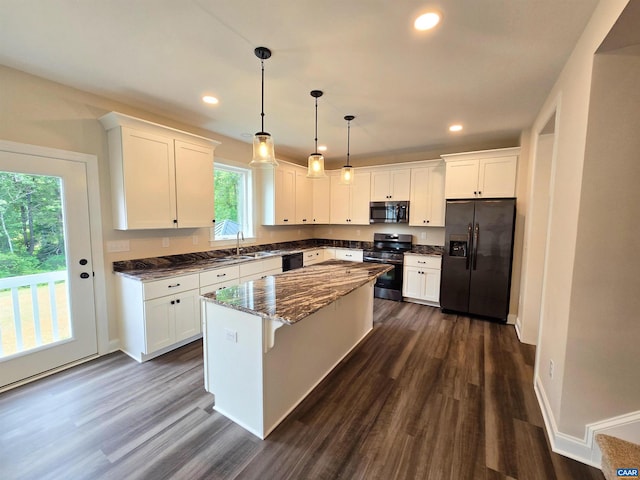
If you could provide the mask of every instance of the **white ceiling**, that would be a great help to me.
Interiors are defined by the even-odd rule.
[[[445,1],[335,0],[0,0],[0,63],[249,143],[242,135],[260,130],[260,62],[252,52],[255,46],[268,46],[274,54],[265,63],[265,130],[273,134],[277,153],[302,161],[313,149],[314,127],[314,100],[308,93],[314,88],[326,92],[319,100],[319,143],[328,145],[327,161],[343,162],[346,154],[346,114],[356,115],[351,132],[351,156],[356,159],[388,152],[413,152],[495,141],[517,141],[521,129],[529,127],[599,0],[449,0]],[[411,28],[416,14],[435,4],[443,14],[443,22],[433,31],[420,34]],[[203,93],[218,96],[221,104],[209,107],[200,101]],[[466,126],[460,134],[449,134],[447,126],[456,121]]]

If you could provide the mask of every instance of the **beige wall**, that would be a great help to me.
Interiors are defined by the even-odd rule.
[[[543,106],[533,126],[533,132],[541,131],[554,111],[558,112],[556,126],[557,141],[556,158],[552,167],[548,238],[542,300],[542,315],[536,365],[536,380],[555,424],[560,425],[561,432],[582,437],[585,429],[585,418],[563,418],[571,408],[575,408],[579,397],[570,392],[571,382],[568,377],[577,366],[573,344],[579,341],[581,328],[569,324],[574,320],[571,299],[584,285],[575,285],[576,250],[578,235],[578,219],[582,212],[581,199],[591,84],[594,53],[609,31],[627,3],[627,0],[605,0],[601,1]],[[593,385],[603,384],[603,371],[590,371],[586,368],[584,376],[593,376]],[[595,348],[596,339],[590,338],[582,346],[586,349]],[[553,379],[548,375],[550,359],[556,364]],[[582,391],[580,400],[586,402],[593,392]],[[611,373],[617,366],[609,362],[605,368]]]
[[[640,164],[638,157],[640,150],[640,56],[601,54],[595,58],[584,163],[570,306],[564,382],[559,427],[574,435],[582,434],[581,425],[599,420],[640,410],[640,385],[638,381],[640,325],[638,318],[640,310],[640,258],[637,251],[640,246]]]

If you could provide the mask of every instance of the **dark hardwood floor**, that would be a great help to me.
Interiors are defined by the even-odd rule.
[[[0,479],[262,479],[457,479],[533,479],[604,479],[600,471],[550,452],[532,385],[534,348],[518,342],[513,327],[441,313],[438,309],[406,303],[375,300],[375,329],[264,442],[212,410],[213,396],[204,391],[201,341],[140,365],[118,352],[4,393],[0,395]]]

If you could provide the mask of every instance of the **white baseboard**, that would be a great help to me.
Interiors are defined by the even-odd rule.
[[[595,440],[596,433],[604,433],[637,443],[640,436],[640,411],[633,412],[604,420],[585,425],[585,435],[583,439],[566,434],[559,431],[547,397],[539,377],[536,377],[534,388],[544,420],[551,447],[554,452],[594,467],[601,469],[601,452]]]
[[[508,314],[507,320],[507,324],[515,324],[517,320],[517,316],[514,314]]]
[[[518,339],[521,343],[523,343],[522,339],[521,328],[521,324],[520,317],[517,317],[515,321],[515,328]]]
[[[120,350],[121,348],[120,340],[118,339],[114,339],[109,341],[109,348],[108,353],[112,353]]]
[[[536,377],[535,381],[534,388],[541,410],[549,439],[553,452],[557,453],[594,467],[601,468],[600,463],[600,458],[593,459],[593,438],[589,444],[586,438],[582,439],[569,435],[563,433],[558,430],[551,407],[539,377]]]

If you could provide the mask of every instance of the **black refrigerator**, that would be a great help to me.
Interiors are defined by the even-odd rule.
[[[512,265],[514,229],[516,211],[514,198],[507,199],[457,200],[448,200],[446,205],[445,224],[445,243],[442,261],[442,270],[440,296],[441,308],[445,310],[506,321],[508,316]]]

